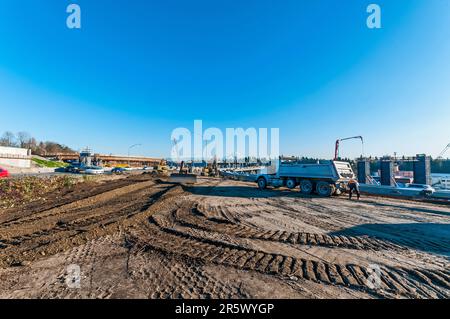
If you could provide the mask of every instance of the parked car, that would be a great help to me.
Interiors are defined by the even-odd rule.
[[[80,165],[76,165],[72,164],[73,165],[70,165],[64,168],[64,171],[70,173],[79,173],[81,172],[81,168]]]
[[[9,172],[7,170],[0,167],[0,178],[5,178],[9,177]]]
[[[85,167],[84,172],[85,174],[94,175],[99,175],[104,174],[105,171],[104,170],[102,167],[92,166],[87,166],[89,167]]]
[[[126,171],[126,169],[122,167],[116,167],[112,169],[111,172],[113,174],[115,174],[120,175],[125,173]]]
[[[406,185],[406,188],[420,190],[423,195],[432,195],[435,191],[435,190],[432,186],[424,184],[415,184],[411,183]]]

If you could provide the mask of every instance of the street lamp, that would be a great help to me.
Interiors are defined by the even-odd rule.
[[[130,158],[130,153],[131,149],[135,147],[142,146],[142,144],[133,144],[135,145],[131,145],[128,149],[128,166],[130,166],[130,161],[129,156]]]

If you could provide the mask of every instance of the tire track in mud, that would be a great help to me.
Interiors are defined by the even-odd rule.
[[[446,298],[450,296],[448,287],[449,283],[446,279],[440,277],[440,273],[436,271],[415,269],[416,277],[408,275],[408,270],[387,267],[383,267],[380,274],[381,280],[379,289],[373,289],[370,284],[372,271],[368,268],[352,264],[335,264],[322,261],[299,259],[287,256],[259,251],[215,240],[196,237],[171,228],[170,220],[160,215],[151,217],[151,223],[144,225],[131,237],[135,245],[139,246],[145,249],[155,250],[168,255],[181,256],[195,260],[232,267],[243,270],[254,271],[266,274],[300,278],[320,283],[345,286],[350,288],[364,291],[378,297],[395,296],[402,296],[410,298]],[[422,282],[433,282],[433,286],[422,286]],[[440,281],[436,281],[435,277],[439,277]]]
[[[11,226],[8,230],[9,239],[3,239],[3,246],[0,250],[0,266],[9,266],[20,265],[25,261],[34,260],[66,250],[72,247],[81,245],[88,241],[119,231],[123,227],[130,227],[135,222],[145,219],[149,209],[159,199],[175,187],[174,185],[159,185],[142,189],[143,184],[139,183],[137,192],[128,186],[129,193],[134,193],[135,196],[127,196],[127,194],[111,199],[116,204],[111,206],[104,202],[99,204],[98,208],[94,210],[84,202],[80,203],[84,210],[79,210],[71,217],[70,222],[55,225],[55,216],[51,215],[35,224],[28,225],[27,223]],[[66,210],[62,209],[61,214],[64,218],[68,218]],[[121,201],[122,205],[117,205],[117,200]],[[14,237],[14,232],[19,235]],[[112,195],[116,194],[112,191]]]
[[[142,282],[147,292],[147,297],[153,299],[212,299],[248,298],[251,297],[241,292],[237,283],[225,282],[220,279],[213,277],[204,270],[204,264],[202,261],[183,258],[179,256],[169,256],[160,252],[155,251],[150,254],[143,252],[136,254],[133,259],[136,260],[143,259],[136,264],[145,265],[152,264],[149,268],[140,266],[135,269],[131,269],[133,281],[140,283]]]
[[[277,198],[276,200],[263,204],[275,207],[282,212],[287,214],[292,217],[301,216],[302,221],[314,226],[318,226],[326,229],[333,230],[333,234],[337,234],[340,236],[354,237],[358,236],[358,232],[354,232],[350,230],[342,232],[341,227],[337,227],[337,225],[328,223],[317,217],[311,217],[310,212],[318,212],[319,214],[332,215],[339,223],[344,225],[353,224],[368,224],[367,228],[371,229],[370,224],[384,223],[382,218],[369,218],[367,214],[360,216],[348,212],[348,206],[345,211],[339,210],[333,210],[329,205],[316,203],[309,201],[291,201]],[[389,245],[395,246],[399,249],[416,248],[426,247],[430,251],[440,254],[446,254],[450,248],[450,241],[446,239],[433,240],[428,238],[417,238],[411,239],[404,236],[399,236],[397,228],[385,227],[378,236],[374,233],[371,238],[380,242],[387,242],[382,238],[389,237]],[[379,205],[375,207],[382,212],[382,217],[393,217],[392,213],[383,208]],[[421,218],[415,217],[409,217],[413,222],[421,222]],[[411,212],[405,207],[399,209],[406,214]],[[270,219],[271,223],[277,224],[277,219]],[[371,202],[361,202],[365,205],[375,204]],[[301,208],[295,207],[294,204],[301,204]],[[282,228],[286,228],[286,225],[278,225]],[[364,207],[364,210],[368,210],[370,207]]]
[[[205,272],[205,266],[220,265],[246,271],[253,271],[286,281],[306,280],[322,284],[345,287],[377,297],[450,298],[450,271],[397,268],[385,266],[381,268],[379,285],[376,289],[371,285],[373,274],[370,268],[361,265],[337,263],[294,257],[241,246],[239,239],[261,240],[277,242],[293,245],[305,245],[366,250],[397,250],[399,246],[371,238],[284,231],[268,231],[243,224],[233,209],[242,209],[241,205],[209,205],[201,200],[192,201],[189,193],[185,193],[180,186],[169,184],[143,184],[139,182],[135,187],[128,185],[100,194],[46,210],[42,210],[34,216],[27,213],[21,217],[17,215],[0,227],[0,231],[10,236],[0,240],[0,266],[20,265],[24,261],[31,261],[66,250],[75,249],[66,262],[78,262],[89,265],[96,263],[92,245],[108,235],[125,232],[132,258],[161,258],[160,266],[156,269],[139,266],[135,269],[127,260],[126,272],[136,283],[143,279],[151,281],[149,285],[143,285],[142,289],[147,291],[150,298],[218,298],[247,297],[235,283],[224,282]],[[116,288],[113,283],[104,289],[98,287],[89,292],[89,297],[111,297]],[[75,293],[65,292],[72,297],[81,297]],[[92,277],[93,269],[87,269],[88,275]],[[258,208],[253,205],[251,209],[258,214]]]
[[[232,222],[227,219],[222,219],[215,217],[208,217],[208,213],[199,205],[193,204],[193,207],[181,208],[174,213],[172,222],[183,226],[210,232],[217,232],[241,238],[263,240],[295,245],[303,245],[329,247],[330,248],[336,247],[352,249],[373,250],[399,250],[404,248],[394,244],[389,243],[373,238],[363,237],[365,238],[346,236],[333,236],[325,234],[317,234],[302,232],[297,232],[279,231],[271,230],[267,231]]]
[[[110,181],[106,183],[96,184],[92,185],[88,183],[80,187],[80,189],[71,189],[62,194],[55,194],[55,198],[51,200],[33,202],[18,209],[16,208],[5,209],[0,215],[0,227],[2,227],[6,224],[13,223],[19,219],[23,219],[29,216],[35,216],[40,213],[49,211],[72,203],[91,198],[95,198],[97,196],[117,189],[144,182],[148,182],[149,178],[144,178],[137,176],[134,176],[114,181]]]
[[[67,287],[66,282],[68,275],[66,267],[70,265],[83,265],[80,276],[84,279],[90,280],[93,269],[93,263],[96,256],[95,247],[100,244],[104,243],[105,238],[100,238],[102,239],[89,241],[83,245],[75,247],[68,251],[65,258],[64,267],[61,268],[57,277],[58,281],[51,283],[47,286],[42,287],[41,296],[44,298],[68,298],[72,299],[81,297],[79,293],[78,289],[71,289]],[[89,264],[89,267],[84,266]]]
[[[223,233],[227,235],[241,238],[270,240],[294,244],[313,244],[331,247],[341,247],[357,249],[398,249],[399,247],[376,239],[303,233],[293,233],[282,231],[263,231],[244,225],[239,225],[230,220],[221,212],[219,206],[211,212],[208,207],[185,199],[179,207],[174,209],[155,213],[149,219],[150,223],[142,225],[138,233],[131,236],[138,245],[156,250],[169,255],[179,255],[196,260],[274,275],[292,277],[292,276],[327,284],[346,286],[355,289],[363,290],[376,296],[402,296],[412,298],[448,298],[450,289],[450,281],[447,274],[437,270],[407,269],[396,267],[383,266],[380,273],[379,289],[373,289],[371,283],[373,272],[369,267],[352,264],[336,264],[318,260],[297,259],[292,257],[255,250],[212,236],[198,235],[189,231],[185,231],[177,225],[200,230],[210,233]]]
[[[327,234],[301,233],[286,231],[276,234],[269,231],[262,235],[257,234],[255,238],[254,231],[259,227],[251,225],[247,225],[242,221],[229,220],[221,211],[224,207],[219,203],[218,205],[209,205],[208,203],[201,202],[193,204],[198,211],[194,216],[203,218],[201,220],[185,220],[184,217],[180,218],[180,223],[184,223],[187,226],[208,229],[214,227],[212,223],[218,215],[220,219],[224,218],[224,223],[232,224],[236,224],[240,227],[248,227],[247,234],[253,234],[250,236],[246,235],[242,236],[250,239],[259,239],[312,246],[335,247],[354,249],[375,250],[388,250],[405,251],[411,248],[420,248],[427,247],[428,250],[439,254],[446,254],[450,248],[450,241],[447,239],[434,240],[429,238],[415,238],[411,239],[404,236],[399,235],[395,227],[385,227],[379,236],[375,233],[371,236],[359,236],[358,232],[346,231],[339,229],[332,233]],[[281,229],[289,229],[288,225],[280,222],[274,217],[272,218],[270,213],[268,213],[267,221],[277,226]],[[259,213],[254,206],[250,204],[253,217],[256,215],[261,219],[266,220],[264,207],[261,206]],[[248,205],[243,205],[237,209],[236,214],[241,214]],[[370,230],[372,226],[370,224],[366,226]],[[389,240],[385,240],[385,236],[389,236]],[[205,227],[205,222],[210,224]],[[189,215],[187,219],[193,219]],[[296,234],[301,235],[296,238]]]
[[[192,203],[190,207],[179,208],[170,215],[166,225],[162,230],[177,234],[169,227],[176,227],[179,233],[180,226],[186,229],[196,229],[211,233],[222,233],[227,235],[241,238],[266,240],[292,244],[311,245],[368,250],[406,250],[406,247],[371,237],[356,237],[344,235],[331,235],[277,231],[264,231],[253,226],[248,226],[236,219],[236,214],[231,214],[234,218],[227,218],[230,214],[228,210],[224,212],[221,204],[209,205],[206,201],[199,200]],[[385,291],[399,292],[410,297],[441,298],[448,298],[450,279],[445,271],[405,269],[401,268],[384,267],[385,273],[380,283]],[[302,268],[306,278],[327,282],[327,277],[333,284],[360,285],[364,286],[362,278],[369,278],[370,274],[367,268],[356,266],[343,267],[339,265],[320,264],[321,262],[311,261],[312,267],[308,266],[309,262],[303,262]],[[300,268],[299,263],[291,260],[291,257],[286,257],[283,261],[284,273],[289,274],[286,265],[297,264],[296,268]],[[195,238],[196,234],[189,231],[181,235]],[[257,205],[250,204],[252,213],[257,213]],[[255,257],[258,253],[250,253]],[[269,267],[269,269],[276,269],[276,267]],[[360,278],[355,281],[351,278]],[[238,262],[238,266],[243,264]]]
[[[104,200],[97,202],[93,205],[89,202],[79,201],[75,207],[73,203],[68,207],[59,209],[43,216],[38,216],[32,219],[18,220],[14,224],[3,227],[0,232],[0,236],[8,243],[15,245],[38,238],[45,242],[45,236],[52,236],[57,233],[61,233],[70,232],[75,230],[79,231],[85,231],[85,227],[95,226],[99,223],[106,224],[109,218],[116,219],[126,214],[130,211],[134,211],[140,207],[142,207],[142,203],[146,201],[149,195],[153,195],[146,189],[139,188],[126,194],[120,193],[117,197]],[[117,195],[115,192],[110,195]]]
[[[64,215],[64,218],[69,219],[71,218],[70,214],[76,214],[80,215],[87,212],[100,208],[106,209],[115,205],[125,202],[128,197],[135,197],[141,193],[144,188],[154,185],[155,184],[151,181],[140,182],[140,183],[123,186],[95,195],[78,200],[46,210],[36,213],[32,215],[26,214],[13,220],[5,222],[1,224],[1,233],[5,232],[10,227],[16,227],[25,224],[31,225],[34,222],[44,221],[59,215]]]

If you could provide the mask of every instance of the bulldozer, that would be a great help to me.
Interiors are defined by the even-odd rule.
[[[215,177],[219,176],[219,172],[217,162],[215,159],[213,162],[206,165],[203,169],[201,174],[202,176]]]
[[[152,173],[153,176],[168,176],[169,174],[169,166],[167,165],[167,161],[163,160],[162,159],[158,165],[154,167],[154,169]]]
[[[169,182],[175,183],[186,184],[195,184],[197,181],[197,175],[193,174],[189,174],[189,170],[185,162],[183,160],[180,165],[180,168],[178,173],[174,173],[170,175]]]

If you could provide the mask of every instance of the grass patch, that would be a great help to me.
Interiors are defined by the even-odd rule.
[[[59,168],[68,166],[69,164],[63,162],[55,161],[44,160],[36,158],[33,158],[32,161],[37,165],[40,167],[51,168]]]
[[[55,177],[44,178],[36,177],[26,177],[15,179],[0,179],[0,209],[10,208],[19,205],[25,204],[43,199],[47,194],[52,193],[59,192],[72,187],[78,182],[75,178],[67,176],[59,176]]]

